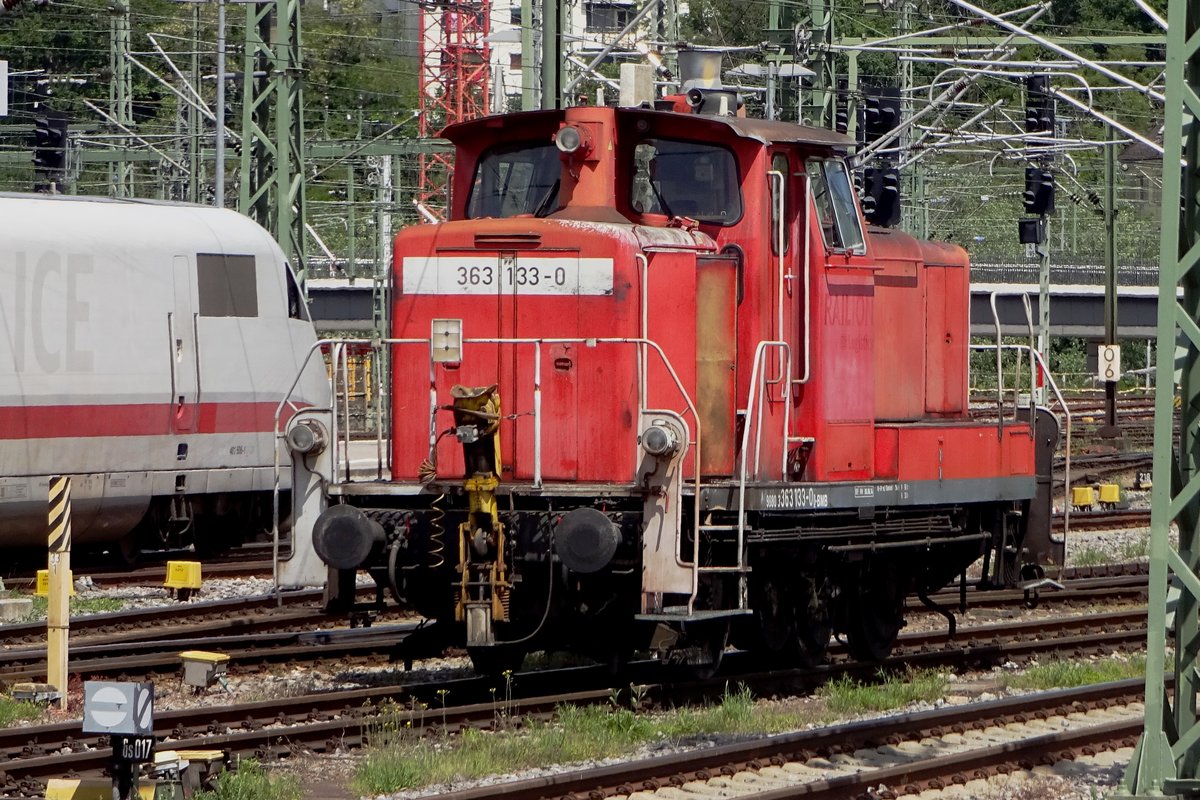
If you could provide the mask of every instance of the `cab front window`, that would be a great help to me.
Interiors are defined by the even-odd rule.
[[[659,214],[671,217],[687,217],[701,222],[729,225],[736,223],[742,217],[742,201],[736,162],[732,152],[719,146],[673,139],[644,139],[634,147],[633,177],[630,201],[635,212],[642,214]]]
[[[467,208],[467,218],[505,218],[525,214],[544,217],[559,208],[558,198],[562,163],[554,143],[527,142],[498,145],[486,151],[477,163]]]
[[[855,201],[855,196],[845,162],[839,158],[813,159],[807,161],[807,176],[818,220],[821,226],[827,249],[860,253],[865,253],[865,238]]]

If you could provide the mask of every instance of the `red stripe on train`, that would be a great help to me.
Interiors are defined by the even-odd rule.
[[[277,402],[203,402],[197,405],[177,406],[169,403],[94,405],[0,406],[0,440],[172,435],[272,432]],[[281,415],[281,426],[292,413],[286,407]]]

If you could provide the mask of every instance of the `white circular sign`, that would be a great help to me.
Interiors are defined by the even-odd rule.
[[[92,705],[89,710],[89,714],[98,725],[109,728],[114,727],[125,721],[129,714],[129,710],[123,707],[127,701],[126,694],[116,687],[109,686],[101,688],[91,697]],[[112,707],[104,707],[100,704],[105,704]]]

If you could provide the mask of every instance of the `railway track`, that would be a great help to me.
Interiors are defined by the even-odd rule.
[[[1072,531],[1091,531],[1136,528],[1146,528],[1150,526],[1151,513],[1150,509],[1118,509],[1120,510],[1084,511],[1072,512],[1070,518]],[[1060,532],[1064,531],[1065,519],[1062,515],[1055,515],[1053,523],[1054,530]]]
[[[76,577],[87,576],[105,586],[147,585],[162,584],[165,577],[166,559],[133,568],[123,568],[100,566],[88,566],[88,561],[72,566]],[[224,557],[214,560],[203,560],[202,573],[205,579],[218,577],[225,578],[239,577],[272,576],[272,565],[268,550],[265,560],[261,550],[256,549],[251,553]],[[32,592],[36,586],[36,574],[26,572],[3,578],[6,588],[28,592]],[[184,553],[179,556],[180,560],[199,560],[194,554]]]
[[[156,716],[156,733],[163,749],[217,749],[270,760],[301,751],[328,752],[361,746],[367,729],[385,703],[392,709],[413,708],[408,717],[416,732],[491,726],[501,711],[496,700],[496,680],[471,677],[461,680],[336,692],[251,703],[163,712]],[[897,654],[881,665],[840,661],[816,670],[756,671],[755,660],[729,654],[726,672],[709,682],[652,686],[647,697],[663,704],[719,697],[733,679],[760,693],[803,691],[841,674],[868,680],[882,669],[984,665],[1051,655],[1070,656],[1141,648],[1146,638],[1144,610],[1053,620],[963,628],[954,641],[942,633],[902,634]],[[77,722],[0,731],[0,791],[10,796],[36,796],[47,779],[69,773],[101,774],[108,757],[105,738],[81,736]],[[501,687],[512,699],[502,711],[509,716],[546,715],[562,703],[610,703],[613,683],[600,667],[514,674],[510,685]],[[664,676],[656,664],[634,664],[629,677],[642,684],[653,684]],[[441,707],[448,700],[462,705]]]
[[[363,660],[387,654],[416,627],[416,622],[395,623],[410,617],[401,610],[376,618],[379,627],[344,629],[346,615],[321,612],[322,590],[305,590],[258,597],[199,602],[74,617],[71,622],[71,644],[69,669],[72,674],[98,676],[122,674],[148,676],[179,670],[179,651],[191,649],[213,649],[228,653],[238,669],[257,670],[270,663],[340,658]],[[0,685],[42,679],[45,674],[45,622],[33,622],[0,626]],[[373,594],[373,587],[362,587],[362,594]]]
[[[315,614],[324,594],[320,589],[281,592],[278,598],[272,595],[180,603],[169,606],[126,610],[71,617],[71,639],[103,637],[108,642],[128,642],[161,637],[166,629],[173,628],[202,632],[204,625],[211,622],[237,624],[243,614],[257,613],[269,619],[274,616],[285,616],[299,607]],[[46,629],[44,620],[25,623],[10,623],[0,627],[0,644],[9,647],[26,643],[44,641]]]
[[[969,788],[970,782],[1097,750],[1133,746],[1143,726],[1140,701],[1143,684],[1138,680],[1057,691],[853,723],[626,763],[440,794],[441,800],[545,800],[569,797],[648,797],[662,789],[673,789],[729,797],[751,795],[758,800],[782,800],[799,796],[818,798],[893,797],[956,784]],[[1051,721],[1062,720],[1058,731]]]
[[[179,671],[178,652],[190,649],[216,650],[230,655],[230,672],[235,675],[258,671],[274,663],[361,662],[394,657],[398,646],[417,626],[412,622],[398,622],[401,616],[383,618],[370,628],[344,629],[345,616],[319,612],[320,591],[284,593],[285,606],[276,606],[273,596],[240,601],[216,601],[81,617],[72,621],[71,673],[92,676],[117,675],[150,677]],[[1056,606],[1121,602],[1144,602],[1147,589],[1144,565],[1110,566],[1111,574],[1095,575],[1096,570],[1067,571],[1063,590],[1044,591],[1040,601]],[[45,672],[44,622],[5,628],[0,651],[0,684],[41,679]],[[967,592],[968,608],[1003,608],[1023,605],[1028,598],[1019,590],[971,591]],[[953,589],[932,595],[933,602],[945,608],[956,609],[961,595]],[[926,610],[914,597],[908,604],[910,616]]]

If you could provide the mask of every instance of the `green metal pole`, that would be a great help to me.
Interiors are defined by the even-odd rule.
[[[190,202],[197,203],[201,200],[202,175],[200,154],[201,150],[200,138],[202,126],[200,110],[195,103],[187,103],[186,108],[188,130],[189,156],[187,163],[189,171],[187,197]],[[198,91],[201,84],[199,50],[200,4],[196,3],[192,10],[192,30],[191,79],[192,86]]]
[[[347,256],[348,260],[347,273],[352,279],[357,276],[356,255],[356,211],[355,207],[356,197],[356,179],[354,166],[350,166],[347,170],[347,223],[348,239]]]
[[[110,58],[111,82],[109,88],[110,116],[127,131],[132,124],[132,75],[128,57],[130,53],[131,39],[129,8],[126,2],[115,2],[110,8]],[[117,197],[128,197],[133,195],[133,163],[127,159],[121,159],[110,163],[110,193]],[[129,140],[123,137],[118,140],[120,148],[128,152]]]
[[[1037,246],[1039,258],[1039,321],[1037,347],[1049,367],[1050,335],[1050,259],[1049,255],[1050,241],[1050,218],[1043,214],[1042,219],[1046,228],[1045,241]],[[1044,387],[1035,391],[1037,403],[1045,403]]]
[[[1105,231],[1105,296],[1104,303],[1105,325],[1105,345],[1117,345],[1118,318],[1117,313],[1117,297],[1116,220],[1116,155],[1115,130],[1108,125],[1105,150],[1105,204],[1104,209]],[[1106,408],[1106,425],[1100,430],[1100,435],[1110,439],[1121,436],[1117,423],[1116,406],[1117,380],[1105,382]]]
[[[521,0],[521,37],[522,111],[529,111],[538,109],[538,81],[540,73],[539,62],[539,55],[535,39],[534,0]]]
[[[306,208],[304,154],[303,81],[300,0],[272,0],[248,5],[244,53],[242,142],[239,210],[255,219],[275,236],[301,282],[306,278]]]
[[[847,136],[857,141],[857,102],[858,80],[858,51],[848,51],[847,89],[848,94],[846,99],[848,118]]]
[[[832,9],[828,0],[809,0],[809,27],[812,37],[810,62],[815,73],[812,79],[808,118],[809,123],[819,127],[832,128],[835,122],[834,105],[833,101],[836,87],[835,56],[831,48],[834,34]]]
[[[770,0],[768,8],[768,40],[779,49],[779,52],[769,52],[766,57],[776,64],[792,63],[794,28],[798,20],[794,6],[781,0]],[[795,90],[800,84],[799,79],[791,78],[777,78],[771,87],[775,96],[771,98],[771,105],[774,111],[774,118],[789,121],[801,121],[802,114],[798,94]]]
[[[1200,206],[1196,203],[1200,185],[1200,126],[1195,123],[1200,103],[1200,0],[1169,0],[1164,137],[1163,204],[1161,224],[1153,472],[1144,731],[1120,787],[1128,798],[1199,792],[1200,730],[1196,717],[1197,657],[1200,646],[1197,613],[1200,584],[1197,541],[1200,488],[1200,329]],[[1177,441],[1173,434],[1175,344],[1180,338],[1187,343],[1180,381],[1180,433]],[[1180,589],[1173,617],[1173,638],[1168,628],[1168,592],[1172,573]],[[1166,696],[1167,647],[1174,643],[1174,697]],[[1178,525],[1178,549],[1170,548],[1171,521]]]
[[[541,59],[542,82],[541,105],[542,109],[556,109],[562,107],[561,85],[562,39],[560,28],[562,4],[562,0],[542,0],[542,13],[543,17]]]

